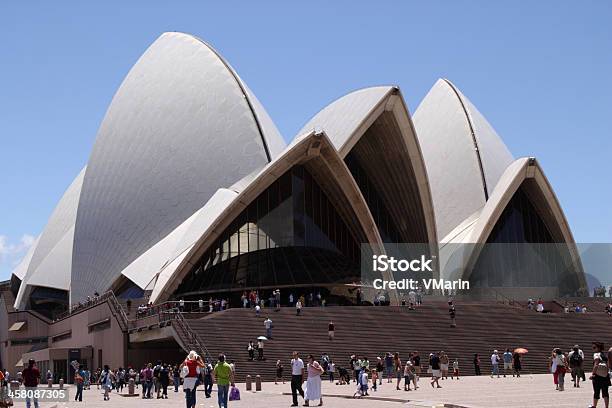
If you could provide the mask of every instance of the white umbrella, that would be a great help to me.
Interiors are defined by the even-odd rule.
[[[260,336],[256,339],[259,340],[265,341],[269,339],[268,338],[264,336]]]

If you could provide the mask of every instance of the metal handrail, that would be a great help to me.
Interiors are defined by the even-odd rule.
[[[198,334],[194,332],[186,321],[181,313],[177,311],[173,314],[175,318],[174,318],[173,322],[176,322],[180,328],[189,338],[190,344],[186,344],[187,348],[192,348],[199,352],[201,355],[205,355],[209,360],[211,356],[203,341],[199,338]]]
[[[111,290],[108,299],[112,308],[115,312],[115,316],[118,314],[120,318],[117,320],[119,321],[123,331],[127,331],[129,326],[128,318],[123,307],[119,304],[118,300],[114,294]]]
[[[113,291],[108,291],[97,297],[93,298],[89,301],[85,303],[80,303],[75,305],[71,305],[68,310],[58,315],[54,320],[54,322],[62,320],[71,316],[72,314],[79,313],[90,308],[98,305],[105,302],[110,296],[110,295],[114,296]]]

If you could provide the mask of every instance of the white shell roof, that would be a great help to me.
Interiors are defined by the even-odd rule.
[[[40,238],[40,234],[35,240],[28,250],[25,256],[21,260],[17,266],[12,272],[11,275],[14,275],[21,280],[23,280],[27,272],[28,267],[31,260],[34,252],[38,244]]]
[[[169,264],[183,253],[191,248],[217,217],[233,200],[239,194],[227,189],[219,189],[205,205],[169,234],[144,253],[121,272],[121,273],[144,290],[152,279]]]
[[[313,131],[324,131],[342,157],[346,156],[351,146],[346,146],[359,127],[362,126],[367,119],[371,118],[371,113],[379,107],[385,100],[388,95],[397,90],[397,88],[392,86],[376,86],[357,90],[346,95],[336,100],[329,104],[315,115],[298,133],[298,135],[303,135]],[[364,126],[363,131],[368,130]]]
[[[181,33],[165,33],[152,44],[131,70],[115,95],[99,130],[89,162],[78,209],[72,270],[72,296],[75,301],[92,293],[106,289],[126,267],[175,229],[204,205],[220,187],[231,185],[246,175],[265,166],[284,146],[284,141],[259,103],[233,71],[212,48],[197,38]]]
[[[17,307],[25,301],[24,297],[27,293],[28,286],[42,286],[65,290],[70,288],[70,275],[72,259],[73,239],[78,204],[83,182],[86,172],[84,167],[68,188],[58,203],[36,243],[27,266],[27,270],[16,298],[15,306]]]
[[[437,235],[441,238],[446,236],[469,217],[481,210],[505,169],[513,160],[512,156],[492,127],[468,99],[459,92],[448,80],[439,79],[420,104],[413,116],[413,121],[427,170],[436,217]]]

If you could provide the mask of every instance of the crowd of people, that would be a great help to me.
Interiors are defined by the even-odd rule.
[[[337,364],[326,352],[317,359],[310,354],[304,363],[297,352],[293,352],[290,362],[292,407],[298,406],[298,396],[303,397],[305,407],[318,402],[318,406],[324,405],[321,388],[324,376],[337,385],[355,385],[354,397],[363,398],[378,390],[385,383],[394,385],[396,390],[415,391],[420,388],[421,377],[427,375],[429,384],[433,388],[442,388],[441,380],[460,380],[459,359],[450,357],[445,351],[434,351],[424,360],[418,351],[411,351],[404,360],[398,352],[381,355],[371,362],[366,355],[353,354],[344,365]],[[107,365],[93,372],[74,361],[75,401],[83,401],[83,391],[94,385],[103,392],[103,400],[108,401],[112,392],[124,392],[124,387],[133,387],[140,392],[143,399],[168,399],[168,388],[173,387],[175,392],[184,391],[187,408],[196,408],[196,389],[202,384],[206,398],[212,397],[213,386],[216,382],[219,408],[227,408],[229,400],[240,398],[240,393],[234,383],[236,368],[234,362],[227,362],[225,355],[220,354],[214,364],[192,350],[179,365],[160,362],[145,364],[139,371],[132,367],[112,369]],[[579,388],[581,383],[587,380],[587,374],[593,388],[593,399],[591,407],[596,407],[600,399],[604,399],[604,407],[609,408],[609,391],[612,368],[612,348],[606,351],[603,343],[592,342],[593,367],[585,367],[584,351],[576,344],[567,353],[557,347],[552,350],[549,360],[549,367],[556,390],[565,392],[565,375],[570,374],[573,387]],[[502,353],[494,349],[490,357],[492,378],[510,375],[520,377],[522,370],[522,359],[527,349],[507,349]],[[43,377],[34,360],[30,359],[25,369],[14,378],[27,388],[36,388]],[[278,359],[275,369],[275,383],[285,383],[283,362]],[[9,371],[0,370],[0,382],[4,388],[12,380]],[[481,375],[479,354],[475,354],[473,362],[476,375]],[[38,408],[38,401],[33,398],[25,401],[28,408],[32,403]],[[46,374],[46,380],[53,378],[49,370]]]

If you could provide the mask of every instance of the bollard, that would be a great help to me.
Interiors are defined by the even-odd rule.
[[[128,388],[128,394],[130,395],[134,395],[135,393],[135,382],[133,378],[131,378],[129,379]]]
[[[59,383],[59,388],[62,389],[64,388],[64,379],[62,378],[60,378]]]
[[[256,391],[261,391],[262,389],[261,380],[261,376],[259,375],[257,375],[255,381],[256,387]]]
[[[19,390],[20,386],[20,385],[19,381],[13,380],[10,383],[10,388],[12,392]]]
[[[50,378],[47,380],[48,388],[52,388],[53,382],[54,381]]]
[[[245,382],[246,391],[251,391],[252,389],[251,376],[247,374]]]

